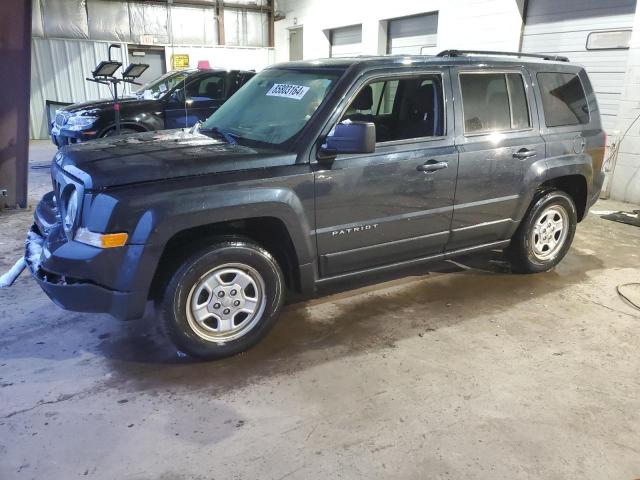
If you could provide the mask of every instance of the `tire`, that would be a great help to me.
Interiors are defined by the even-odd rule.
[[[120,129],[120,134],[123,135],[127,134],[140,133],[139,131],[131,128],[124,128],[124,127]],[[116,134],[116,130],[117,129],[113,128],[103,133],[102,138],[117,136]]]
[[[168,282],[160,306],[160,313],[168,336],[181,351],[193,357],[204,359],[217,359],[235,355],[248,349],[265,336],[277,320],[284,300],[285,284],[281,268],[271,254],[258,245],[242,240],[224,240],[202,250],[183,262]]]
[[[577,221],[577,214],[575,205],[571,197],[561,190],[555,190],[542,193],[536,197],[513,237],[510,244],[505,250],[505,254],[515,273],[537,273],[550,270],[562,260],[568,251],[574,238]],[[559,227],[558,220],[562,221],[563,226]]]

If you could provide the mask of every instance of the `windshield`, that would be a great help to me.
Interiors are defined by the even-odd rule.
[[[164,95],[179,83],[183,81],[190,73],[186,71],[173,71],[165,74],[154,80],[143,85],[140,89],[135,92],[138,98],[153,99],[158,99]]]
[[[344,72],[340,70],[319,70],[267,69],[255,76],[212,115],[202,126],[201,131],[211,130],[224,131],[238,138],[271,145],[278,145],[291,141],[302,129],[325,98],[333,85]]]

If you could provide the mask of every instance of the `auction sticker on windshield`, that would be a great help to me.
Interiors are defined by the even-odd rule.
[[[305,94],[309,91],[309,87],[305,86],[294,85],[288,84],[274,84],[270,90],[265,94],[268,96],[272,96],[289,98],[299,100],[303,98]]]

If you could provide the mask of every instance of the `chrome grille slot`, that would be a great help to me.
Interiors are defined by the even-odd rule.
[[[84,194],[84,190],[83,185],[64,171],[54,162],[52,169],[52,176],[53,188],[56,211],[56,216],[60,222],[64,213],[63,196],[67,194],[65,192],[71,188],[75,188],[77,191],[81,202],[82,199]],[[79,207],[81,211],[81,203]]]
[[[67,114],[66,114],[62,112],[57,112],[55,118],[55,123],[59,126],[63,126],[66,122],[68,118]]]

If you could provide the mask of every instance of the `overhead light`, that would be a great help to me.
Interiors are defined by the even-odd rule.
[[[118,69],[122,66],[122,62],[112,61],[101,61],[92,73],[93,77],[112,77]]]
[[[125,70],[122,74],[123,78],[138,78],[149,68],[149,64],[143,64],[131,63]]]

